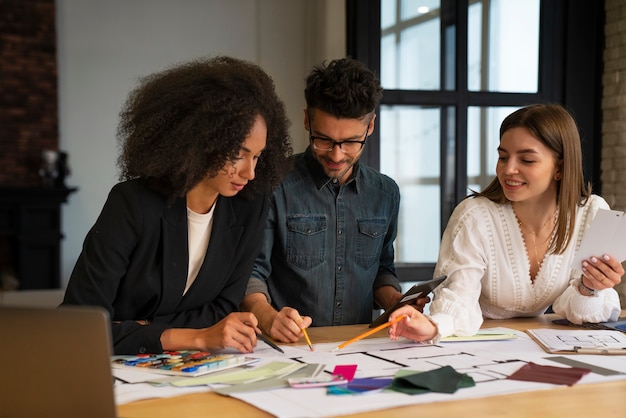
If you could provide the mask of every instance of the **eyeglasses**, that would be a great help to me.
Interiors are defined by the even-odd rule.
[[[350,140],[342,141],[338,141],[328,138],[312,136],[311,132],[311,128],[309,125],[309,138],[312,145],[315,150],[330,152],[334,149],[335,146],[339,146],[340,150],[345,154],[354,154],[359,152],[363,147],[368,138],[369,122],[363,137],[365,137],[363,141]]]

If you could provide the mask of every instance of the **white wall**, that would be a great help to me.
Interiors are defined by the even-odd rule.
[[[111,187],[118,181],[116,132],[119,111],[128,93],[136,84],[138,78],[176,63],[202,56],[224,54],[256,62],[274,78],[278,92],[285,102],[288,115],[292,122],[291,132],[296,152],[305,148],[307,142],[302,121],[304,79],[313,64],[345,55],[345,20],[344,1],[336,0],[82,0],[56,0],[59,85],[59,111],[60,149],[68,152],[71,172],[66,185],[79,188],[62,208],[62,226],[65,237],[62,243],[61,277],[62,287],[66,285],[87,232],[97,217]]]

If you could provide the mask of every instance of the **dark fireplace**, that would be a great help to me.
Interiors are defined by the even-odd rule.
[[[63,237],[61,226],[61,206],[76,188],[58,187],[0,187],[0,289],[6,290],[47,289],[60,289],[60,244]]]

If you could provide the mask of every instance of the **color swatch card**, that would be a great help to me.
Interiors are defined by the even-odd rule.
[[[171,375],[194,377],[252,363],[260,359],[234,354],[211,354],[207,352],[192,350],[182,350],[180,351],[167,351],[161,354],[145,354],[114,356],[112,360],[112,366],[115,368],[129,368],[135,370],[143,370],[147,372]]]

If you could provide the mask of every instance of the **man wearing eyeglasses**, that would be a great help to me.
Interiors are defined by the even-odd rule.
[[[254,266],[241,309],[252,311],[258,318],[260,328],[278,342],[297,342],[303,335],[302,329],[311,325],[322,326],[371,323],[373,308],[389,308],[402,297],[394,266],[394,252],[400,196],[397,184],[390,178],[358,162],[364,147],[375,126],[375,111],[382,96],[381,84],[372,72],[356,60],[347,58],[316,66],[306,79],[304,125],[309,133],[310,144],[304,153],[295,156],[295,167],[283,180],[273,195],[262,247]],[[428,298],[418,300],[418,306],[423,307]]]

